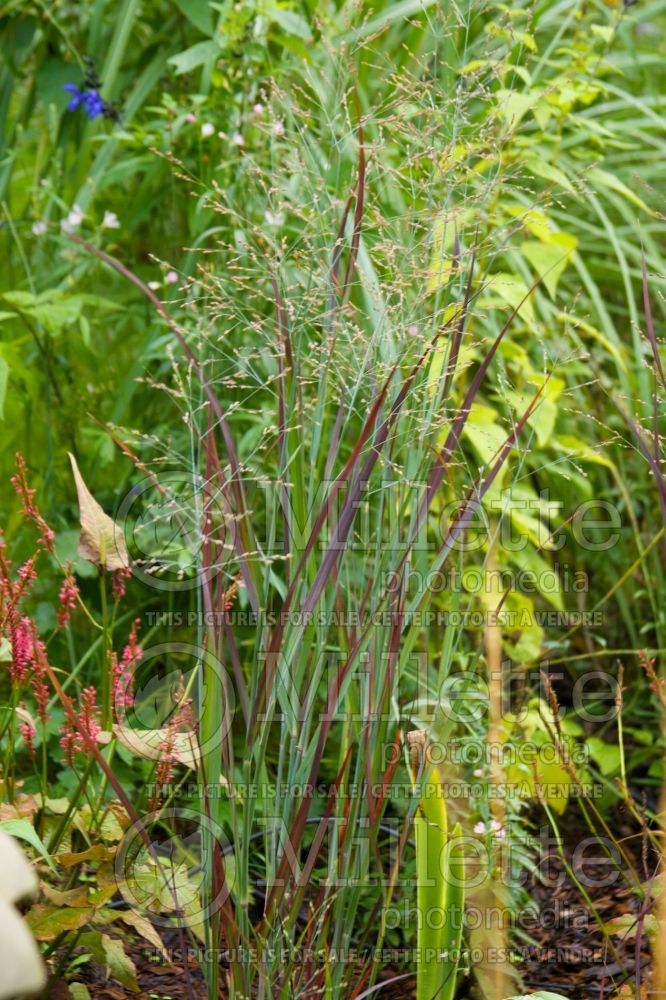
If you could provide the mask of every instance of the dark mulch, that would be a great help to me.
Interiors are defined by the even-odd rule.
[[[525,928],[535,944],[520,947],[523,959],[521,971],[527,990],[547,990],[580,1000],[610,1000],[617,996],[647,996],[650,968],[649,938],[646,929],[651,918],[641,917],[640,903],[633,891],[625,863],[617,871],[600,848],[594,846],[589,830],[579,830],[566,834],[565,856],[577,880],[583,886],[603,924],[617,920],[622,926],[607,939],[584,897],[555,852],[541,869],[543,881],[533,880],[528,891],[541,910],[541,918]],[[656,863],[642,833],[620,817],[612,825],[613,835],[626,853],[638,879],[646,885],[654,873]]]

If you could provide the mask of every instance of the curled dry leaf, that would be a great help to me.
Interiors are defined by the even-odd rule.
[[[163,745],[169,739],[173,744],[173,753],[181,764],[194,769],[198,766],[200,756],[197,737],[194,732],[181,732],[169,734],[167,728],[147,730],[135,730],[130,727],[115,725],[113,729],[113,734],[118,741],[130,751],[143,759],[158,760],[163,754]]]
[[[112,572],[129,567],[129,557],[122,529],[104,511],[88,490],[79,470],[76,460],[72,454],[68,452],[71,463],[77,491],[80,513],[80,537],[78,551],[80,557]]]
[[[127,726],[113,725],[113,736],[121,744],[137,756],[149,760],[158,760],[164,753],[163,746],[168,739],[173,747],[173,753],[179,763],[194,770],[198,767],[200,760],[200,752],[197,735],[193,730],[169,734],[167,728],[144,730],[136,730]],[[106,744],[110,739],[110,734],[102,731],[97,738],[99,743]],[[227,784],[226,778],[221,774],[219,779],[222,784]]]

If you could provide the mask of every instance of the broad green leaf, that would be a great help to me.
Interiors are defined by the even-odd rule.
[[[144,854],[144,863],[135,863],[126,880],[132,895],[142,907],[154,913],[171,912],[176,908],[176,898],[179,908],[185,909],[188,903],[199,903],[199,888],[190,880],[187,866],[183,863],[175,865],[167,859],[163,859],[158,867],[153,859]]]
[[[434,223],[432,237],[432,249],[429,266],[429,276],[427,286],[428,292],[433,292],[445,286],[452,272],[454,263],[453,252],[455,245],[455,238],[456,228],[453,212],[447,212],[440,215]]]
[[[26,819],[8,819],[0,822],[0,829],[14,837],[25,841],[33,847],[47,863],[51,869],[55,871],[55,867],[47,850],[31,823]]]
[[[534,105],[540,96],[539,92],[526,93],[513,90],[503,89],[497,91],[496,96],[499,107],[507,122],[510,127],[515,128],[520,122],[525,115]]]
[[[577,244],[577,240],[573,236],[569,238],[571,245],[567,247],[563,244],[567,234],[554,234],[552,240],[546,243],[539,241],[524,241],[520,248],[523,255],[533,267],[537,275],[542,278],[544,285],[553,299],[555,298],[558,282],[569,262],[571,255]]]
[[[125,952],[123,942],[99,931],[90,931],[80,936],[77,943],[91,952],[96,962],[107,969],[109,975],[133,992],[139,992],[136,974],[136,968],[133,962]]]
[[[556,113],[552,107],[545,98],[541,97],[536,103],[532,109],[533,115],[542,131],[547,129],[550,119]]]
[[[526,545],[524,549],[508,552],[509,560],[524,573],[529,573],[536,583],[539,592],[557,611],[564,612],[564,606],[559,575],[542,555],[534,550],[531,545]],[[512,519],[532,538],[531,532],[536,528],[537,533],[548,536],[549,530],[543,521],[533,518],[531,524],[526,522],[526,516],[522,513],[511,510]]]
[[[276,5],[270,9],[270,20],[279,25],[286,34],[295,36],[305,41],[311,40],[312,36],[312,32],[310,26],[304,17],[291,10]]]
[[[531,295],[523,301],[529,290],[523,279],[511,273],[502,272],[493,274],[488,279],[485,286],[483,304],[497,305],[495,296],[514,309],[518,308],[518,313],[528,324],[533,325],[535,321],[534,309]]]
[[[450,337],[447,337],[433,352],[428,371],[428,389],[431,394],[436,393],[450,350]],[[460,307],[457,303],[447,307],[444,313],[442,321],[443,325],[450,323],[452,319],[458,315]],[[465,365],[465,347],[463,346],[459,354],[456,366],[457,374]]]
[[[587,742],[592,758],[599,768],[602,775],[608,777],[620,771],[621,755],[620,749],[616,744],[608,743],[597,737],[588,737]]]
[[[212,32],[214,27],[213,22],[212,9],[209,0],[176,0],[177,6],[189,21],[203,33],[209,36]]]
[[[73,826],[86,836],[86,840],[91,838],[87,835],[93,830],[97,830],[100,838],[107,842],[119,842],[125,835],[125,826],[120,822],[115,810],[111,808],[106,809],[100,825],[98,814],[92,810],[90,805],[86,804],[75,812],[72,822]]]
[[[489,467],[497,457],[507,438],[507,430],[499,423],[498,412],[491,407],[475,402],[471,407],[469,416],[464,429],[464,436],[468,439],[481,461],[481,468]],[[495,500],[500,492],[508,467],[506,463],[501,469],[486,496],[488,500]]]
[[[56,289],[51,289],[37,295],[22,291],[9,291],[0,295],[0,300],[13,307],[18,315],[23,316],[41,325],[51,334],[56,334],[65,328],[71,326],[79,321],[83,304],[82,296],[64,293]]]
[[[540,657],[544,636],[544,632],[537,620],[532,599],[516,591],[511,591],[504,606],[506,610],[508,623],[503,640],[504,649],[512,660],[517,663],[530,663],[535,661]],[[512,636],[511,642],[507,637]]]
[[[64,932],[78,930],[91,920],[94,913],[94,908],[70,908],[47,904],[37,904],[26,914],[26,921],[36,939],[40,941],[51,941]]]
[[[176,76],[190,72],[201,65],[214,62],[221,55],[221,50],[216,41],[208,40],[196,44],[176,55],[171,57],[168,62],[175,67]]]
[[[532,52],[537,52],[537,46],[533,35],[527,32],[513,29],[512,33],[516,41],[523,45]]]
[[[539,992],[527,995],[523,995],[511,998],[509,1000],[568,1000],[570,999],[561,995],[546,991],[539,991]]]
[[[554,401],[542,396],[538,401],[527,422],[529,426],[533,428],[536,434],[538,444],[541,448],[548,443],[554,428],[557,416],[557,407]],[[523,407],[517,407],[517,413],[523,414],[529,404],[529,400]],[[515,395],[520,401],[524,399],[523,394],[517,393]]]
[[[521,763],[508,765],[505,772],[507,782],[516,786],[520,798],[536,798],[538,792],[553,810],[561,816],[566,810],[570,793],[574,783],[564,765],[552,760],[552,751],[546,752],[538,748],[535,752],[536,761],[532,764]]]
[[[110,976],[118,981],[133,992],[140,992],[136,976],[136,967],[130,957],[126,954],[123,942],[103,934],[102,941],[106,963]]]
[[[564,382],[560,379],[552,378],[544,388],[527,422],[530,427],[534,429],[540,447],[545,446],[549,441],[554,428],[557,416],[557,408],[556,401],[564,386]],[[504,395],[516,413],[518,418],[525,413],[535,397],[535,392],[526,392],[506,391]],[[536,376],[533,381],[538,381]]]
[[[71,982],[67,984],[73,1000],[91,1000],[90,994],[87,988],[84,984]]]
[[[530,154],[522,157],[522,162],[529,171],[536,176],[548,181],[555,183],[571,194],[576,194],[575,189],[566,174],[559,168],[550,162],[548,158]]]

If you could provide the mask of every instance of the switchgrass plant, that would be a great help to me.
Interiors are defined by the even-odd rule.
[[[386,935],[386,909],[410,888],[405,878],[411,827],[420,798],[392,790],[411,783],[401,749],[405,704],[426,717],[429,735],[446,747],[458,726],[457,703],[476,687],[484,661],[457,648],[465,629],[455,625],[433,633],[427,628],[432,611],[457,610],[462,592],[431,583],[449,561],[468,567],[461,541],[542,402],[548,378],[537,379],[533,392],[476,468],[458,450],[477,396],[520,309],[530,300],[529,287],[512,309],[506,307],[499,330],[476,341],[468,327],[487,284],[481,275],[497,251],[457,233],[445,289],[417,284],[418,273],[430,273],[435,219],[426,207],[413,215],[385,218],[369,184],[369,124],[378,136],[382,127],[374,116],[366,121],[352,87],[330,131],[352,130],[341,150],[339,171],[351,193],[337,203],[315,172],[306,135],[281,144],[286,172],[269,175],[250,169],[248,204],[268,203],[261,226],[215,189],[210,196],[223,219],[230,214],[234,244],[220,242],[210,256],[225,260],[222,269],[203,258],[198,274],[182,286],[186,301],[199,312],[198,328],[168,321],[188,357],[176,385],[193,434],[191,453],[179,482],[191,479],[191,506],[154,472],[149,481],[161,496],[166,489],[169,520],[191,526],[197,540],[201,653],[199,808],[206,841],[201,886],[206,916],[203,957],[211,997],[219,987],[219,944],[232,956],[228,976],[232,994],[302,995],[313,991],[354,992],[374,984]],[[419,968],[422,996],[431,982],[455,990],[456,942]],[[140,531],[132,532],[134,564],[161,560],[153,585],[161,588],[170,555],[158,544],[146,551]],[[165,312],[142,281],[84,240],[84,248],[127,277]],[[431,877],[435,847],[448,851],[446,840],[428,851],[428,866],[417,860],[416,883]],[[223,613],[230,591],[238,589],[237,617]],[[456,667],[465,667],[461,691],[447,685]],[[390,126],[411,128],[394,107],[388,110]],[[286,178],[305,178],[283,204]],[[417,817],[417,859],[424,859],[421,816]],[[215,831],[228,830],[232,852],[224,852]],[[139,519],[154,526],[158,513],[149,509]],[[411,568],[427,582],[416,586],[408,581]],[[441,874],[431,899],[443,900]],[[287,134],[292,119],[273,115]],[[350,142],[355,156],[351,171],[345,169]],[[315,209],[308,203],[313,191],[322,193]]]

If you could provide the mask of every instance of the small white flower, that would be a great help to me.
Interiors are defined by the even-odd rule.
[[[179,278],[177,272],[173,270],[169,270],[166,274],[164,279],[165,283],[169,284],[173,284],[178,282]]]
[[[486,830],[485,823],[479,822],[474,825],[473,832],[479,834],[485,834]]]
[[[197,120],[196,115],[190,112],[191,113],[186,114],[185,117],[185,121],[189,123],[193,123]]]
[[[262,104],[258,102],[256,103],[255,103],[252,110],[255,115],[260,116],[263,112],[264,109]]]
[[[47,225],[43,220],[39,220],[34,222],[32,226],[32,233],[36,236],[41,236],[45,234],[47,230]]]
[[[77,228],[83,220],[84,216],[83,210],[81,208],[77,203],[72,208],[65,219],[61,221],[61,226],[64,231],[68,231]]]
[[[408,327],[407,331],[411,336],[415,336],[418,332],[418,327],[416,324],[412,324]]]
[[[213,123],[208,122],[201,125],[201,135],[204,137],[209,137],[215,134],[216,129]]]
[[[475,778],[482,778],[483,776],[483,770],[480,768],[478,768],[474,770],[473,774]]]
[[[120,223],[116,214],[116,213],[109,211],[105,211],[102,223],[102,228],[109,229],[115,229],[120,228]]]
[[[244,145],[245,141],[241,133],[235,132],[231,139],[232,144],[240,147]]]
[[[285,127],[283,122],[278,120],[273,123],[272,128],[273,132],[276,137],[283,137],[285,134]]]
[[[264,218],[266,222],[269,226],[277,226],[282,224],[284,220],[284,215],[279,212],[272,212],[271,210],[267,210],[264,214]]]
[[[155,291],[161,287],[161,283],[158,281],[154,281],[154,280],[148,282],[148,286],[151,290]]]
[[[494,832],[500,837],[504,835],[504,829],[502,823],[497,820],[493,819],[490,823],[490,829]]]

